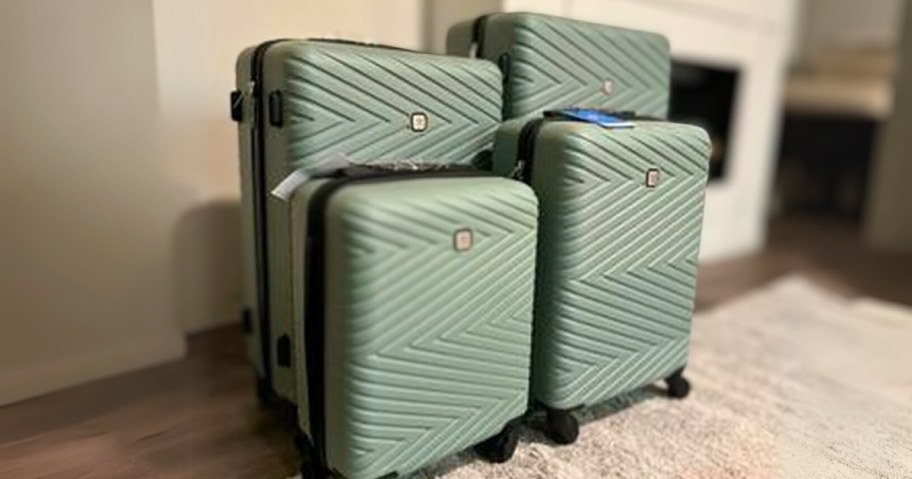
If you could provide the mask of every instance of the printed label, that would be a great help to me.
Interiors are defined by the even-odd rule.
[[[659,182],[660,174],[658,169],[648,169],[646,176],[646,186],[649,188],[655,188]]]
[[[422,132],[427,130],[428,126],[428,118],[426,114],[418,112],[419,113],[412,113],[410,119],[410,127],[412,131],[418,132]]]
[[[473,234],[472,230],[468,229],[463,229],[456,232],[454,236],[454,247],[456,251],[463,252],[472,249],[474,241]]]
[[[336,153],[320,162],[318,166],[310,168],[301,168],[292,172],[277,184],[271,192],[273,196],[287,202],[298,188],[312,178],[321,176],[338,169],[344,168],[352,164],[351,160],[345,155],[341,153]]]

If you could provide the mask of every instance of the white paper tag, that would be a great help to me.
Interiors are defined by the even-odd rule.
[[[292,172],[276,185],[271,192],[272,195],[282,200],[287,202],[299,187],[311,179],[317,177],[324,175],[332,171],[350,166],[352,163],[348,157],[341,153],[337,153],[311,168],[301,168]]]
[[[313,175],[305,169],[300,169],[294,171],[281,181],[271,192],[272,195],[282,200],[287,202],[297,188],[308,181]]]

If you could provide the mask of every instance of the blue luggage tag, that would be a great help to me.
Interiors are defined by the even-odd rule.
[[[624,128],[633,128],[637,125],[628,119],[622,117],[602,110],[581,108],[569,108],[556,111],[555,113],[563,117],[594,124],[607,128],[617,129]]]

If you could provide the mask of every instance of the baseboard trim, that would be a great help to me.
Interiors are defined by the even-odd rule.
[[[53,362],[29,366],[11,371],[0,371],[0,407],[84,383],[134,371],[184,357],[186,353],[186,338],[176,330],[154,336],[143,336],[141,341],[92,352],[81,356],[57,360]]]

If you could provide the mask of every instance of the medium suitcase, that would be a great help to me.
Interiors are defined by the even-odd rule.
[[[291,298],[290,248],[287,203],[269,193],[292,171],[320,168],[341,153],[354,163],[399,160],[469,163],[492,146],[494,133],[501,119],[501,75],[495,66],[485,61],[431,55],[391,48],[336,41],[275,40],[247,49],[239,57],[237,65],[237,90],[231,94],[231,117],[239,123],[244,259],[244,323],[248,336],[248,351],[256,370],[261,398],[274,397],[294,403],[294,377],[287,363],[288,352],[278,340],[289,333]]]
[[[579,430],[570,410],[587,406],[665,378],[671,397],[685,397],[690,387],[682,375],[688,352],[707,171],[711,146],[707,133],[698,127],[658,121],[612,119],[608,127],[571,118],[563,112],[542,119],[508,121],[498,133],[494,155],[494,171],[504,175],[514,174],[532,184],[539,198],[541,214],[533,348],[532,397],[547,410],[547,434],[556,442],[566,444],[575,441]]]
[[[309,439],[304,456],[317,459],[303,469],[330,472],[349,479],[400,477],[442,457],[478,443],[481,455],[501,463],[511,456],[517,442],[512,422],[524,414],[528,401],[532,332],[532,309],[538,213],[536,195],[525,184],[476,171],[399,171],[355,166],[330,179],[315,179],[299,187],[292,201],[295,282],[294,365],[298,379],[299,428]]]
[[[447,34],[447,52],[452,55],[475,56],[497,62],[504,73],[505,83],[504,119],[536,116],[548,109],[580,107],[635,111],[640,114],[664,118],[668,109],[670,81],[670,61],[669,42],[662,35],[545,15],[528,13],[498,13],[454,25]]]

